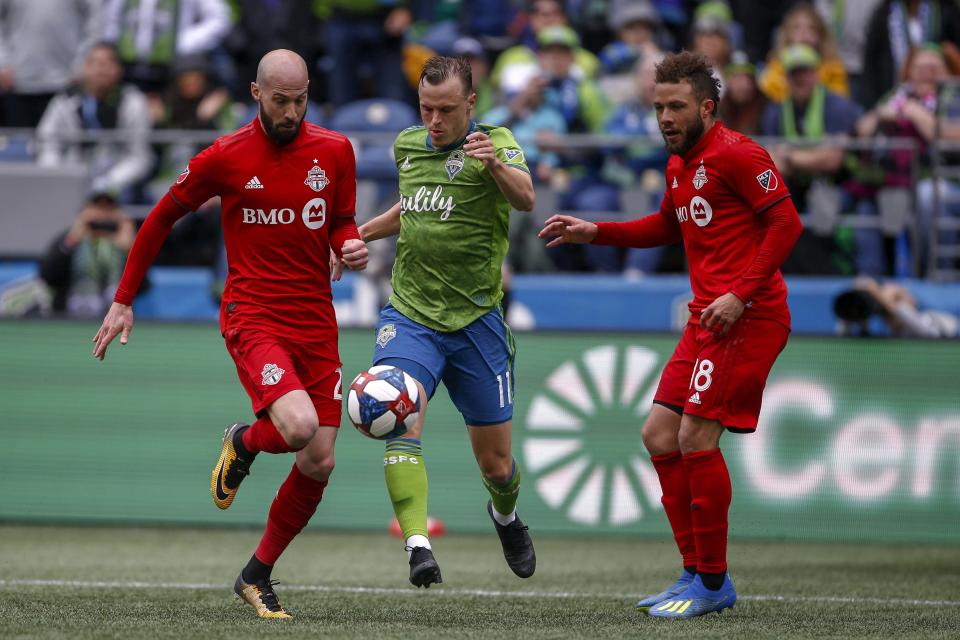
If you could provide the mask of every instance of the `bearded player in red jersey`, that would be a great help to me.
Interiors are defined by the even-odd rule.
[[[214,503],[223,510],[230,506],[257,453],[296,452],[296,461],[270,507],[266,530],[253,556],[236,580],[234,591],[265,618],[288,618],[271,585],[271,570],[282,552],[315,512],[334,466],[334,446],[341,415],[341,372],[330,280],[339,278],[340,263],[358,271],[366,267],[367,250],[355,226],[356,169],[352,146],[346,137],[305,122],[308,82],[306,62],[292,51],[275,50],[262,57],[251,93],[259,105],[259,116],[235,133],[218,139],[196,156],[148,216],[132,248],[115,299],[94,339],[94,356],[102,360],[111,341],[119,334],[126,345],[133,325],[132,301],[148,267],[177,220],[215,196],[222,197],[222,218],[229,268],[220,314],[221,331],[258,420],[251,425],[235,424],[227,429],[211,481]],[[331,274],[331,249],[337,259]]]
[[[671,157],[666,168],[667,186],[659,212],[633,221],[592,223],[565,215],[552,215],[540,233],[550,247],[572,242],[643,248],[684,242],[694,299],[689,306],[691,316],[676,349],[664,369],[651,411],[642,429],[642,439],[660,479],[663,505],[682,558],[683,570],[679,579],[664,591],[637,602],[637,608],[657,617],[688,618],[732,607],[737,597],[727,572],[726,550],[731,481],[718,443],[724,430],[745,434],[756,430],[763,388],[774,361],[785,345],[791,328],[786,286],[779,269],[801,233],[801,225],[790,195],[766,151],[744,135],[725,128],[716,118],[720,87],[704,57],[688,52],[668,56],[657,66],[654,104],[660,129]]]

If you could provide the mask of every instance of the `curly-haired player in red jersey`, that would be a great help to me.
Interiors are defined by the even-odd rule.
[[[689,306],[691,316],[675,351],[665,368],[641,436],[660,479],[663,505],[680,551],[684,568],[678,581],[662,592],[637,602],[637,608],[657,617],[692,617],[732,607],[737,596],[726,570],[727,518],[731,497],[730,478],[718,443],[724,430],[746,434],[756,429],[763,389],[773,363],[787,342],[790,324],[786,287],[779,269],[802,231],[799,217],[781,177],[766,151],[746,136],[725,128],[716,115],[720,87],[704,57],[688,52],[668,56],[657,66],[654,105],[667,150],[672,154],[666,168],[666,188],[659,212],[633,221],[593,223],[564,215],[551,216],[540,233],[550,247],[572,242],[643,248],[684,242],[694,299]]]
[[[250,92],[259,104],[259,116],[235,133],[220,138],[196,156],[148,216],[132,248],[115,299],[94,339],[94,356],[102,360],[111,341],[119,334],[126,345],[133,325],[132,301],[145,273],[176,221],[217,195],[222,199],[222,218],[229,268],[220,314],[221,331],[257,418],[251,425],[235,424],[227,429],[210,484],[214,502],[221,510],[229,507],[258,452],[279,453],[296,452],[296,461],[273,501],[262,540],[233,588],[263,618],[288,618],[272,587],[271,570],[282,552],[315,513],[334,465],[334,446],[341,415],[341,364],[338,351],[338,330],[332,302],[331,279],[338,279],[341,265],[360,271],[367,265],[367,250],[355,227],[356,169],[352,146],[346,137],[305,122],[309,79],[305,61],[292,51],[276,50],[263,56]]]

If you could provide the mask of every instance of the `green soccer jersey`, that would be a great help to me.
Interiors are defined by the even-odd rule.
[[[502,297],[501,266],[507,251],[510,205],[482,161],[465,155],[462,140],[441,149],[432,148],[426,128],[419,126],[406,129],[397,136],[394,148],[399,175],[401,226],[392,276],[393,293],[390,302],[402,314],[432,329],[447,332],[461,329],[499,304]],[[471,123],[470,132],[479,130],[490,136],[499,159],[514,170],[528,171],[523,152],[508,128]]]

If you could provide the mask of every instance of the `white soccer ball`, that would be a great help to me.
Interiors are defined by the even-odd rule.
[[[398,368],[391,366],[379,365],[372,367],[358,375],[349,386],[347,401],[347,412],[352,424],[364,435],[377,439],[387,439],[401,436],[416,423],[420,409],[420,400],[418,388],[413,378]]]

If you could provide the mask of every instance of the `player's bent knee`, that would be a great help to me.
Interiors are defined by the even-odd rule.
[[[513,475],[513,460],[511,456],[481,456],[478,462],[482,475],[488,480],[494,484],[501,485],[509,483]]]
[[[679,441],[680,449],[684,454],[715,449],[719,446],[720,437],[724,429],[718,421],[685,416],[679,432]]]
[[[283,417],[280,424],[278,425],[285,440],[292,448],[299,449],[305,447],[312,439],[316,433],[319,427],[318,419],[314,410],[299,412],[291,413]]]
[[[335,466],[335,461],[333,453],[319,458],[315,458],[307,457],[298,461],[298,465],[302,473],[313,479],[321,482],[327,481],[332,474]]]
[[[644,425],[641,431],[641,438],[644,446],[651,455],[656,455],[678,450],[678,444],[677,437],[675,432],[662,429],[647,421]]]

